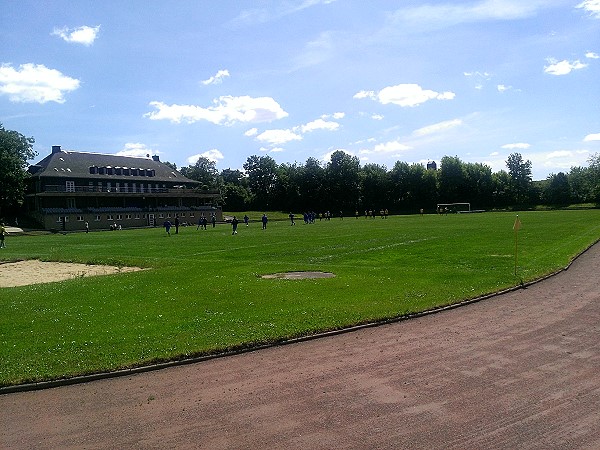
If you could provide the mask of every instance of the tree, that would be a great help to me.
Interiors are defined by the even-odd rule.
[[[511,181],[510,186],[511,200],[517,204],[525,204],[530,200],[532,177],[532,164],[530,160],[524,161],[520,153],[512,153],[507,159],[506,164]]]
[[[465,168],[465,164],[456,156],[454,157],[444,156],[441,161],[441,167],[438,173],[439,181],[439,188],[441,200],[448,203],[457,202],[469,202],[470,198],[467,187],[467,174]]]
[[[361,204],[364,209],[377,208],[389,208],[389,197],[391,185],[389,175],[385,166],[381,166],[376,164],[367,164],[360,170],[361,188]]]
[[[590,188],[589,190],[590,194],[590,199],[596,203],[600,205],[600,153],[596,153],[588,159],[589,164],[588,173],[588,180]]]
[[[305,165],[301,168],[298,181],[299,185],[300,204],[299,206],[301,211],[321,211],[326,208],[323,192],[324,192],[325,170],[316,158],[310,157],[306,161]]]
[[[173,169],[173,170],[177,170],[177,167],[175,163],[172,163],[168,161],[166,161],[162,163],[169,167]]]
[[[571,203],[571,191],[568,176],[562,172],[557,173],[559,174],[551,174],[546,181],[543,192],[544,203],[552,205],[567,205]]]
[[[28,165],[28,160],[34,159],[37,154],[33,149],[33,144],[35,141],[33,137],[28,138],[16,131],[6,130],[0,122],[0,217],[5,214],[16,211],[22,204],[24,200],[25,188],[25,182],[28,175],[26,169]]]
[[[277,179],[277,163],[269,156],[262,157],[254,155],[249,157],[243,165],[248,178],[248,186],[251,194],[254,207],[260,210],[267,210],[272,207],[273,197],[275,191]]]
[[[180,173],[186,177],[200,182],[203,189],[218,189],[218,172],[216,168],[216,162],[204,157],[199,157],[197,162],[192,167],[192,165],[180,168]]]
[[[358,205],[360,189],[359,177],[360,165],[359,159],[340,150],[337,150],[331,156],[331,160],[326,169],[326,191],[328,195],[327,200],[328,204],[327,208],[333,211],[344,210],[353,212]]]

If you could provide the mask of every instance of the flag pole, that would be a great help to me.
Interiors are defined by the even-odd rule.
[[[515,267],[514,272],[515,276],[517,276],[518,256],[518,232],[521,226],[521,222],[518,215],[517,214],[515,221],[513,228],[513,229],[515,233]]]

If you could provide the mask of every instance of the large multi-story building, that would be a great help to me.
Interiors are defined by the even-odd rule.
[[[221,207],[215,206],[220,196],[219,192],[203,190],[198,182],[187,178],[159,160],[158,156],[142,158],[61,150],[61,146],[52,146],[52,153],[27,169],[31,175],[26,198],[27,213],[46,229],[70,231],[85,229],[87,223],[90,229],[101,229],[161,226],[166,219],[174,222],[176,216],[182,224],[195,224],[204,216],[210,221],[214,214],[218,222],[223,220]]]

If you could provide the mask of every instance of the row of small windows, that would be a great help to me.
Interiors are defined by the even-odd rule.
[[[155,169],[132,168],[124,167],[114,167],[108,166],[104,167],[90,166],[89,171],[90,174],[127,176],[141,176],[152,177],[156,176]]]
[[[111,221],[115,220],[118,221],[123,220],[123,214],[118,214],[114,215],[112,214],[108,214],[105,219]],[[163,213],[159,213],[158,216],[159,219],[175,217],[175,215],[170,213],[165,214]],[[69,216],[58,216],[57,223],[69,222]],[[147,219],[147,214],[143,214],[141,215],[136,213],[133,216],[134,219]],[[186,218],[186,213],[182,212],[176,215],[181,218]],[[77,216],[77,221],[81,222],[85,221],[84,216]],[[102,221],[102,216],[100,215],[95,215],[95,221]],[[133,218],[131,214],[125,214],[125,220],[129,220]],[[194,218],[195,214],[191,212],[187,214],[190,218]]]

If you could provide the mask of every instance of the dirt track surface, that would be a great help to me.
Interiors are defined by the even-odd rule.
[[[275,348],[127,377],[39,391],[0,396],[0,448],[90,448],[321,449],[343,448],[504,449],[600,449],[600,285],[598,276],[600,245],[595,245],[563,273],[533,286],[464,307],[403,322]]]

